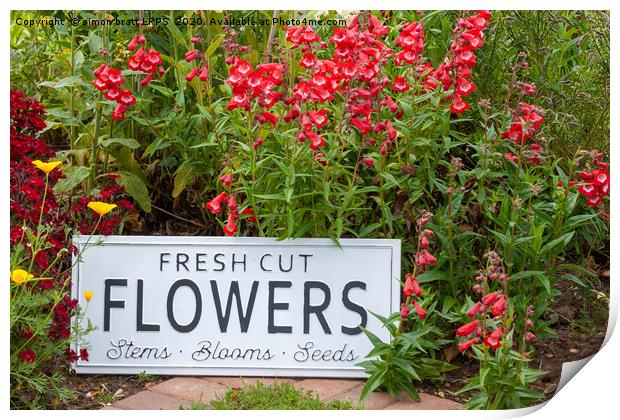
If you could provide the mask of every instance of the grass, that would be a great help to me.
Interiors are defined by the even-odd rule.
[[[140,382],[145,383],[153,381],[156,377],[156,375],[149,374],[145,371],[140,371],[136,376],[136,377]]]
[[[189,406],[183,408],[187,410],[202,410],[210,408],[218,410],[350,410],[356,408],[350,402],[335,400],[325,403],[319,400],[313,392],[301,392],[288,383],[268,386],[258,382],[252,385],[246,385],[241,388],[229,388],[225,394],[209,404],[198,402],[191,402]]]

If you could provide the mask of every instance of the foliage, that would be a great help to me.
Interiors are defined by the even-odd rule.
[[[70,297],[70,257],[74,249],[70,242],[76,224],[87,234],[105,233],[119,224],[120,216],[97,220],[89,225],[89,217],[81,213],[90,199],[74,205],[76,213],[69,211],[69,204],[55,195],[54,189],[63,179],[57,168],[61,161],[43,162],[33,157],[52,158],[54,154],[37,135],[45,125],[42,119],[46,109],[34,99],[25,97],[22,92],[11,91],[11,217],[10,292],[11,406],[18,408],[24,407],[33,408],[45,407],[51,401],[65,400],[73,396],[62,384],[67,365],[80,359],[88,362],[88,344],[81,338],[93,328],[89,323],[82,327],[83,314],[77,300]],[[85,300],[92,298],[92,292]]]
[[[275,384],[270,387],[258,382],[251,385],[245,385],[239,388],[229,388],[224,395],[210,402],[210,408],[218,410],[348,410],[353,409],[352,403],[336,400],[325,403],[320,400],[311,392],[298,390],[289,383]],[[205,409],[205,407],[194,406],[192,409]]]

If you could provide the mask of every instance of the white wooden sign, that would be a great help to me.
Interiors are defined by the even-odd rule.
[[[384,340],[389,338],[388,332],[369,311],[386,316],[399,309],[400,240],[341,239],[339,248],[330,239],[306,239],[279,241],[269,238],[94,236],[76,236],[73,243],[80,249],[87,247],[73,269],[73,294],[97,329],[86,337],[91,347],[89,362],[77,361],[74,366],[77,373],[134,374],[143,371],[156,374],[194,375],[364,377],[363,369],[356,366],[373,347],[358,326],[363,325]],[[92,300],[86,305],[84,291],[93,291]],[[92,246],[99,239],[100,245]]]

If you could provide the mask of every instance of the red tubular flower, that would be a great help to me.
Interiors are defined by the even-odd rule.
[[[135,50],[138,38],[138,36],[136,35],[134,35],[131,40],[127,47],[128,50],[133,51]]]
[[[229,186],[232,182],[233,179],[232,174],[225,174],[220,177],[220,180],[224,185]]]
[[[406,276],[406,280],[405,285],[403,289],[403,292],[404,296],[408,297],[412,295],[413,293],[413,278],[411,274],[407,274]]]
[[[482,306],[481,302],[477,302],[467,313],[467,315],[469,318],[473,318],[475,315],[479,313],[482,307]]]
[[[487,307],[491,305],[497,300],[499,296],[497,292],[493,292],[486,294],[482,299],[482,303]]]
[[[118,121],[119,120],[123,120],[125,117],[126,105],[119,103],[115,108],[112,114],[112,120]]]
[[[233,236],[237,232],[238,228],[236,224],[234,216],[232,211],[231,211],[228,216],[228,220],[223,230],[224,230],[225,235],[229,236]]]
[[[475,320],[466,324],[465,324],[456,330],[456,335],[459,336],[463,336],[461,337],[467,336],[473,332],[477,327],[480,321],[479,320]]]
[[[248,207],[241,211],[241,214],[246,215],[248,216],[248,220],[249,220],[254,223],[258,222],[255,216],[255,212],[250,208]]]
[[[421,306],[415,301],[413,301],[414,306],[417,314],[421,319],[425,319],[427,315],[427,314]]]
[[[501,296],[493,305],[491,308],[491,311],[494,316],[500,316],[504,314],[506,312],[507,306],[506,300],[504,296]]]
[[[198,67],[193,69],[186,75],[186,80],[189,81],[193,80],[198,74],[200,70]]]
[[[206,66],[204,66],[200,72],[199,77],[200,80],[204,82],[205,81],[207,80],[208,74],[208,67]]]
[[[309,149],[315,150],[321,148],[324,144],[325,143],[323,138],[312,131],[306,131],[306,133],[305,133],[310,140],[311,144]]]
[[[227,203],[227,205],[229,209],[235,218],[236,219],[238,219],[238,210],[236,200],[234,195],[232,194],[231,194]]]
[[[84,361],[89,361],[89,354],[87,349],[86,348],[82,348],[80,351],[80,359]]]
[[[422,290],[417,281],[415,277],[413,277],[412,280],[413,294],[418,297],[421,297],[422,295]]]
[[[470,108],[470,105],[466,102],[462,100],[460,96],[456,95],[454,95],[454,99],[450,107],[451,112],[456,113],[454,114],[459,114],[465,111]]]
[[[221,205],[223,201],[227,199],[227,194],[226,192],[222,192],[206,204],[206,208],[211,211],[212,214],[216,214],[220,212],[221,210]]]
[[[402,303],[401,305],[401,309],[400,316],[401,318],[406,319],[409,313],[409,308],[405,305],[407,304]]]
[[[408,91],[410,89],[410,85],[407,82],[405,78],[401,77],[398,77],[394,79],[394,83],[392,85],[392,89],[400,93]]]
[[[503,332],[503,328],[500,326],[489,335],[484,338],[483,340],[484,344],[488,346],[489,348],[496,349],[500,347],[501,345],[501,341],[500,339]]]
[[[427,264],[431,265],[435,265],[437,262],[436,258],[425,249],[422,252],[423,258],[425,259]]]
[[[196,50],[192,50],[185,53],[185,58],[186,62],[190,62],[194,60],[198,57],[199,52]]]
[[[143,87],[147,86],[149,84],[153,77],[153,73],[152,73],[150,74],[149,74],[144,78],[140,82]]]
[[[36,360],[36,356],[35,352],[31,349],[27,348],[20,352],[20,358],[23,362],[28,364],[32,363]]]
[[[511,153],[506,153],[505,155],[504,153],[504,158],[505,158],[510,161],[514,163],[514,164],[518,164],[519,160],[519,158]]]
[[[477,338],[474,338],[464,342],[458,344],[458,350],[463,353],[473,345],[479,341],[479,338],[475,337]]]

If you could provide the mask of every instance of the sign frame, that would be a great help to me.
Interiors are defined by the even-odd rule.
[[[385,312],[379,314],[386,316],[400,310],[400,289],[401,239],[357,239],[341,238],[338,245],[332,239],[318,238],[284,239],[257,237],[207,237],[185,236],[135,236],[113,235],[109,236],[95,235],[75,235],[72,242],[81,252],[84,246],[102,246],[129,245],[152,246],[195,246],[199,245],[237,247],[263,246],[284,247],[283,250],[296,246],[305,247],[345,247],[380,249],[390,249],[390,302],[386,302]],[[124,365],[117,363],[104,364],[100,363],[95,364],[79,360],[71,364],[76,374],[135,374],[141,371],[145,371],[150,374],[169,375],[210,376],[289,377],[319,377],[364,378],[368,376],[361,367],[323,367],[319,368],[311,366],[287,367],[234,367],[167,365]],[[83,289],[81,280],[81,262],[74,254],[72,272],[72,297],[83,305]],[[371,331],[384,340],[388,339],[389,333],[385,327],[380,331]],[[77,342],[72,342],[71,347],[77,351]],[[100,240],[103,244],[95,245]],[[367,355],[363,354],[360,362]],[[370,319],[373,315],[367,312]],[[369,340],[363,334],[364,339]]]

